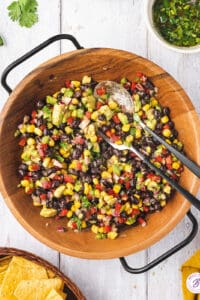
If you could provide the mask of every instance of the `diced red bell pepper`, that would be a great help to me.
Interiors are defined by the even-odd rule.
[[[31,167],[32,171],[37,171],[41,168],[40,167],[39,165],[35,163],[36,164],[32,164]]]
[[[74,143],[77,144],[83,145],[85,143],[85,139],[84,138],[80,136],[76,136],[73,140]]]
[[[64,175],[64,180],[67,184],[67,182],[70,183],[74,183],[75,181],[75,180],[71,175],[65,174]]]
[[[91,117],[91,115],[92,113],[88,111],[86,111],[85,115],[89,120]]]
[[[140,217],[136,220],[143,226],[147,225],[146,224],[146,221],[142,218]]]
[[[41,130],[43,131],[46,127],[46,126],[47,125],[43,124],[39,127],[40,129]]]
[[[95,188],[101,191],[105,190],[104,189],[103,185],[99,184],[97,184],[96,183]]]
[[[105,87],[100,87],[97,89],[96,90],[97,95],[101,96],[105,94],[106,92],[106,91]]]
[[[31,115],[32,119],[36,119],[35,118],[37,115],[37,111],[33,110],[35,111],[32,111]]]
[[[71,85],[71,80],[66,80],[65,83],[65,85],[68,89]]]
[[[41,194],[40,195],[40,199],[42,200],[46,200],[47,198],[47,194],[43,193]]]
[[[97,100],[96,107],[97,110],[100,109],[101,106],[103,105],[102,102],[98,101]]]
[[[106,225],[106,227],[105,225],[103,229],[104,233],[107,233],[111,231],[112,229],[113,228],[109,225]]]
[[[146,206],[143,207],[144,212],[148,212],[149,210],[150,209]]]
[[[129,189],[131,186],[130,180],[129,182],[128,180],[125,184],[126,189]]]
[[[25,138],[21,138],[18,144],[23,147],[27,144],[26,143],[27,139]]]
[[[170,129],[170,128],[169,124],[165,124],[163,127],[163,129]]]
[[[66,209],[62,209],[62,210],[59,214],[60,217],[63,217],[67,215],[68,210]]]
[[[131,215],[134,216],[140,214],[140,210],[138,209],[132,209],[132,211]]]
[[[70,124],[72,124],[74,121],[74,117],[68,117],[67,119],[67,123]]]
[[[134,90],[136,86],[136,83],[134,82],[132,82],[131,85],[131,91],[135,91]]]
[[[172,163],[172,159],[171,155],[169,155],[165,158],[166,164],[167,165],[171,165]]]
[[[45,189],[50,189],[52,185],[51,181],[45,180],[43,181],[42,182],[42,187]]]
[[[139,77],[139,78],[143,76],[143,73],[138,71],[137,73],[136,71],[136,76]]]
[[[119,124],[120,122],[120,120],[117,114],[115,114],[112,118],[115,124]]]
[[[158,162],[162,162],[163,158],[161,155],[159,155],[155,157],[155,161]]]
[[[82,169],[82,163],[78,161],[76,166],[76,170],[81,171]]]
[[[117,219],[118,223],[123,224],[125,223],[127,219],[122,217],[118,217]]]
[[[111,134],[111,138],[113,142],[115,142],[121,140],[121,137],[114,134]]]
[[[72,229],[77,229],[77,225],[75,221],[74,221],[71,223]]]
[[[115,206],[115,211],[119,212],[121,210],[122,204],[118,203],[116,203]]]

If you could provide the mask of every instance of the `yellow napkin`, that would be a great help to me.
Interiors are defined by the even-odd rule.
[[[198,272],[200,273],[200,250],[197,250],[192,257],[191,257],[181,266],[182,276],[182,286],[183,296],[183,300],[200,300],[200,294],[196,295],[192,293],[187,289],[186,282],[188,276],[193,273]]]

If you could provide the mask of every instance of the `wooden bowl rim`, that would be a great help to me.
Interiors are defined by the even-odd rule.
[[[75,250],[64,246],[58,245],[53,241],[43,236],[30,226],[28,222],[16,210],[4,186],[2,178],[2,174],[0,174],[0,186],[4,198],[11,211],[24,228],[36,238],[48,246],[65,254],[81,258],[92,259],[107,259],[125,256],[144,249],[152,245],[157,242],[171,231],[182,219],[190,208],[190,203],[184,199],[181,203],[181,205],[171,218],[164,228],[159,228],[157,232],[152,235],[148,239],[137,245],[127,246],[127,248],[123,247],[113,251],[105,251],[101,253],[92,252],[85,252],[81,250]],[[117,56],[125,54],[131,58],[129,59],[137,58],[144,62],[148,62],[152,64],[161,75],[167,72],[152,61],[135,54],[127,51],[109,48],[87,48],[89,49],[74,50],[54,57],[41,64],[24,77],[15,88],[9,97],[7,102],[4,107],[2,113],[6,115],[8,108],[14,103],[17,92],[24,89],[28,81],[33,80],[44,69],[61,61],[77,55],[92,53],[97,53],[101,55],[103,51],[112,51],[112,54]],[[185,99],[190,102],[191,106],[190,112],[198,123],[200,124],[196,111],[189,98],[180,85],[172,76],[167,73],[173,81],[175,85],[179,88],[178,91],[183,91]],[[199,184],[197,179],[191,183],[191,191],[196,194],[198,190]],[[200,163],[200,152],[196,158],[197,163]],[[199,132],[197,142],[200,147],[200,134]],[[1,127],[0,129],[0,137],[1,135]]]

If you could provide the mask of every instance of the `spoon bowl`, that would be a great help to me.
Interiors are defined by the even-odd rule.
[[[158,141],[162,144],[170,151],[186,166],[198,177],[200,178],[200,166],[199,166],[180,152],[174,148],[161,137],[159,136],[142,121],[137,113],[134,113],[134,103],[131,94],[120,84],[116,82],[107,80],[106,81],[102,81],[95,86],[94,93],[94,97],[98,98],[103,90],[105,90],[108,95],[109,93],[109,97],[111,98],[118,103],[122,110],[129,113],[133,113],[134,121],[138,123],[142,128],[150,134]]]

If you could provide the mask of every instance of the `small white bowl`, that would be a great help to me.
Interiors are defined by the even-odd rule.
[[[154,24],[152,15],[153,9],[152,9],[154,4],[156,0],[145,0],[144,2],[145,6],[144,8],[145,10],[146,22],[148,30],[159,40],[162,45],[170,49],[180,53],[186,53],[184,54],[191,53],[195,53],[200,52],[200,45],[189,47],[179,47],[175,45],[171,44],[164,39],[159,33]]]

